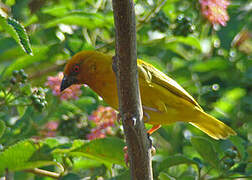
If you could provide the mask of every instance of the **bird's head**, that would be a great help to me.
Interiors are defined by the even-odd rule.
[[[85,63],[88,59],[92,58],[92,57],[95,53],[95,51],[81,51],[73,56],[68,62],[65,67],[64,72],[64,76],[62,81],[61,84],[60,90],[61,92],[65,89],[69,87],[74,84],[84,84],[84,80],[83,77],[85,77],[85,74],[84,74],[86,70],[85,67],[86,66]]]

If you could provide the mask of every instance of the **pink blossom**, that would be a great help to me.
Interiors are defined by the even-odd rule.
[[[53,131],[57,130],[59,123],[54,121],[52,121],[48,122],[45,126],[45,128],[51,131]]]
[[[55,137],[56,135],[57,130],[59,123],[54,121],[49,121],[51,122],[46,123],[40,131],[40,135],[42,135],[44,137]]]
[[[230,1],[228,0],[199,0],[199,2],[201,5],[201,11],[204,17],[208,19],[211,23],[215,25],[215,24],[219,24],[223,26],[225,26],[227,21],[229,20],[229,17],[227,12],[227,8],[230,3]]]
[[[93,128],[91,131],[91,133],[87,134],[87,139],[91,140],[95,139],[104,138],[106,137],[106,133],[104,132],[99,128]]]
[[[52,92],[55,96],[59,96],[61,100],[73,99],[77,99],[80,94],[81,94],[81,90],[80,89],[81,85],[73,85],[69,87],[62,92],[60,92],[60,88],[61,82],[63,78],[63,73],[61,72],[56,76],[49,76],[47,80],[46,85],[50,87],[52,91]]]
[[[90,134],[87,135],[87,139],[91,140],[99,138],[103,138],[107,136],[105,135],[111,135],[114,133],[112,127],[114,127],[114,124],[117,118],[116,112],[113,108],[109,107],[99,106],[97,110],[93,112],[91,116],[89,116],[89,120],[92,120],[96,125],[96,127],[92,129]]]

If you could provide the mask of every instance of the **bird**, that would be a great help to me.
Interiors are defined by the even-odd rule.
[[[217,140],[220,139],[225,139],[232,135],[236,135],[236,132],[231,128],[219,120],[204,111],[201,107],[191,95],[174,80],[150,64],[142,60],[138,59],[137,64],[139,82],[139,86],[144,116],[145,123],[151,124],[152,128],[148,132],[149,136],[163,125],[169,125],[176,122],[187,122],[199,129],[211,137]],[[67,63],[64,69],[64,76],[61,83],[60,90],[62,92],[67,88],[74,84],[86,84],[101,97],[108,105],[117,110],[119,106],[117,93],[116,76],[112,67],[113,59],[112,55],[103,53],[93,50],[84,50],[75,54]]]

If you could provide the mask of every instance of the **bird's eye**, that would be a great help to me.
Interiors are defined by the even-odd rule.
[[[78,73],[80,69],[79,65],[74,65],[73,70],[75,73]]]

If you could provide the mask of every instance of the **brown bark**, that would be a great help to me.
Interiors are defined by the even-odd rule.
[[[117,79],[117,85],[119,100],[119,107],[120,113],[122,120],[128,151],[130,166],[131,175],[132,179],[137,180],[149,180],[153,179],[151,164],[151,144],[147,136],[146,130],[144,126],[142,109],[139,88],[137,69],[136,37],[135,13],[133,0],[113,0],[114,19],[115,23],[116,35],[116,53],[114,67],[116,73]]]

